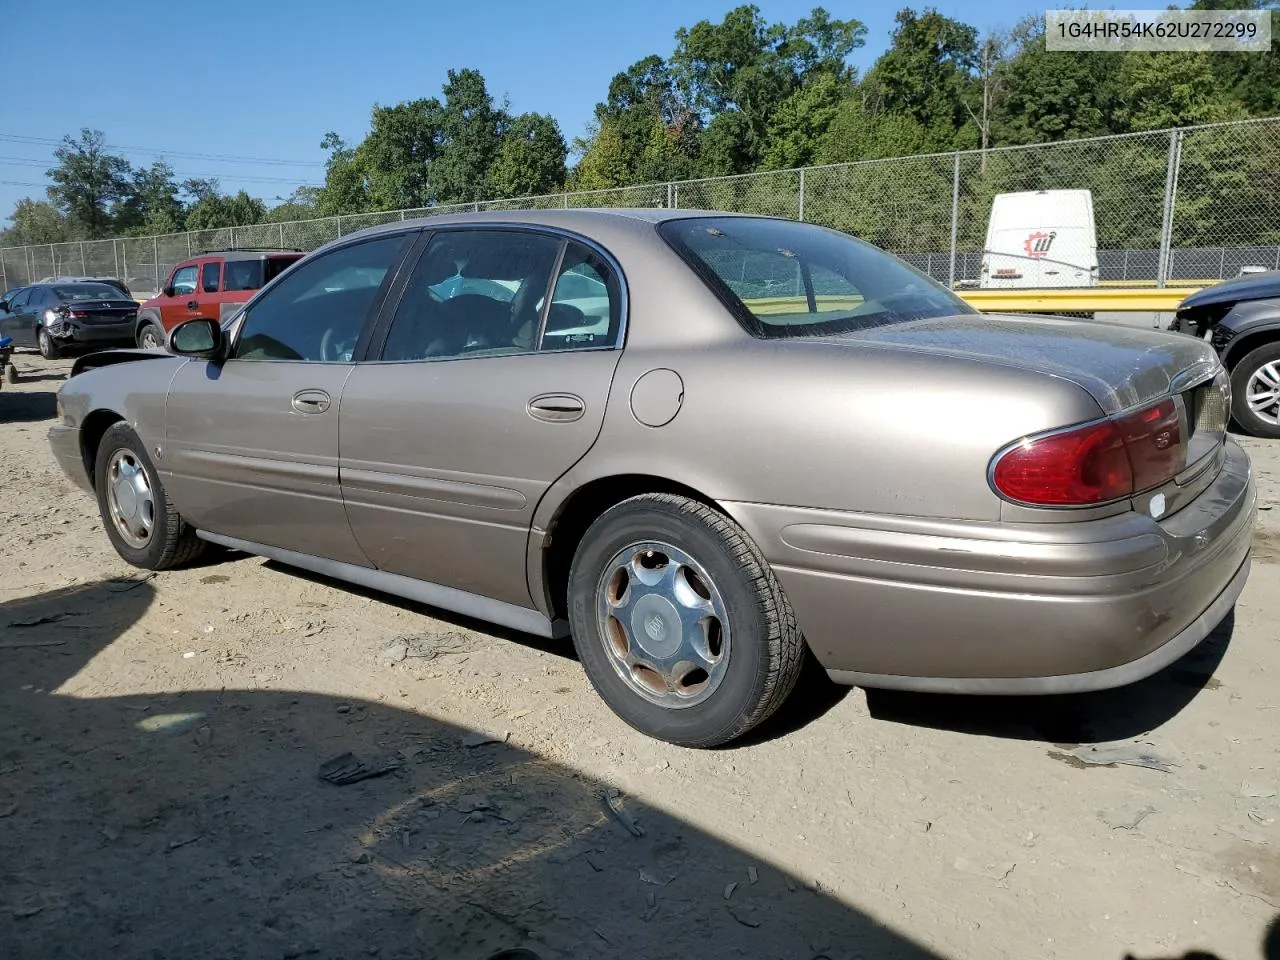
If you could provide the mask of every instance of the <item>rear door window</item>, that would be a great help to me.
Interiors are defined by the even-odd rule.
[[[263,261],[258,259],[249,259],[245,260],[227,260],[224,266],[224,291],[249,291],[256,290],[264,285],[262,281]]]
[[[203,264],[201,268],[201,291],[205,293],[216,293],[219,289],[221,268],[221,264],[216,261],[211,261]]]

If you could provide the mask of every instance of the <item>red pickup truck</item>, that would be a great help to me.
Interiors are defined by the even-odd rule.
[[[144,348],[164,347],[168,332],[181,322],[197,318],[223,320],[251,298],[255,292],[304,255],[301,251],[273,249],[241,249],[206,252],[178,263],[173,269],[160,293],[143,303],[138,312],[136,344]]]

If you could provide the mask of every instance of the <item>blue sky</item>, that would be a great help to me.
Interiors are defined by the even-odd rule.
[[[18,86],[8,83],[0,119],[0,218],[23,196],[41,197],[54,140],[83,126],[99,129],[136,165],[149,164],[161,150],[180,176],[218,176],[225,190],[243,188],[268,199],[288,194],[297,183],[323,180],[321,137],[330,128],[356,143],[367,129],[370,106],[438,94],[449,67],[478,67],[496,97],[508,96],[513,111],[551,112],[568,140],[582,133],[613,74],[649,53],[670,54],[675,30],[704,18],[719,21],[735,0],[652,0],[556,4],[493,0],[376,0],[360,4],[337,0],[221,0],[195,5],[162,0],[67,0],[5,3],[5,35],[11,42],[27,36],[37,57]],[[899,3],[824,4],[835,17],[857,17],[868,26],[867,44],[852,60],[863,71],[886,46]],[[997,5],[973,0],[927,3],[982,30],[1005,26],[1045,6],[1017,0]],[[757,4],[769,21],[794,21],[815,6],[813,0],[762,0]],[[248,163],[245,158],[289,163]]]

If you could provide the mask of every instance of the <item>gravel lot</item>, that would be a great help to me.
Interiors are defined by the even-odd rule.
[[[1223,958],[1258,959],[1280,905],[1280,510],[1260,512],[1252,578],[1233,618],[1199,649],[1157,677],[1123,690],[1080,697],[1035,699],[954,698],[839,690],[812,676],[784,715],[743,746],[711,752],[688,751],[640,738],[593,696],[567,648],[294,573],[262,560],[225,554],[193,568],[148,578],[115,558],[91,503],[59,475],[44,437],[67,366],[20,354],[24,382],[0,392],[0,958],[480,957],[522,943],[545,957],[954,958],[1158,958],[1205,949]],[[1136,744],[1167,767],[1085,764],[1070,751],[1109,740]],[[1265,508],[1280,499],[1280,444],[1247,440]],[[385,775],[341,786],[318,778],[321,764],[347,753]]]

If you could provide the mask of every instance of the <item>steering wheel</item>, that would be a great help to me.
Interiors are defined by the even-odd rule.
[[[322,361],[331,362],[349,362],[351,358],[356,344],[354,340],[344,341],[337,338],[332,327],[324,331],[320,345],[320,357]]]

